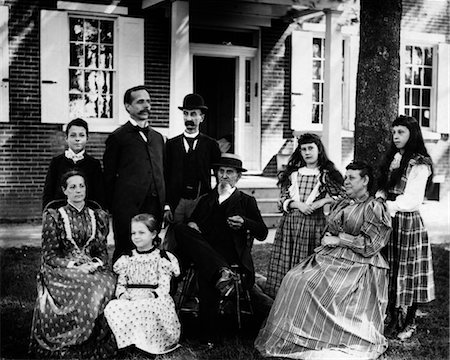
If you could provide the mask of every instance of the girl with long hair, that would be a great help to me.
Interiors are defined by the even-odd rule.
[[[282,280],[286,273],[303,259],[313,253],[314,248],[320,245],[320,238],[325,225],[325,216],[323,212],[323,206],[334,201],[333,199],[342,194],[343,177],[328,158],[324,147],[319,137],[315,134],[305,133],[299,138],[298,145],[289,160],[286,169],[279,174],[278,185],[281,189],[280,207],[283,211],[283,215],[276,232],[269,267],[265,291],[270,297],[275,297]]]
[[[426,149],[420,127],[415,118],[403,115],[396,118],[392,124],[392,143],[381,165],[378,195],[385,198],[392,218],[393,233],[387,248],[387,255],[390,266],[389,301],[388,314],[390,319],[385,334],[389,336],[395,335],[402,340],[410,338],[416,330],[415,318],[418,304],[432,301],[435,297],[431,249],[426,230],[419,212],[419,208],[423,201],[427,183],[433,172],[432,161]]]

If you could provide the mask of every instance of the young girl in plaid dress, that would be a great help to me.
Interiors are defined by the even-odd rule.
[[[393,230],[391,240],[386,248],[390,267],[389,311],[390,319],[385,334],[391,336],[397,334],[398,339],[405,340],[412,336],[416,329],[415,318],[418,303],[426,303],[432,301],[435,297],[431,249],[427,233],[418,209],[423,201],[427,182],[432,173],[432,161],[425,147],[419,124],[413,117],[405,116],[400,116],[392,123],[392,133],[393,141],[381,167],[379,184],[381,189],[378,194],[387,198],[387,204],[392,218]]]
[[[283,216],[276,231],[273,248],[270,260],[265,292],[271,297],[275,297],[282,280],[286,273],[303,259],[313,253],[314,248],[320,245],[320,237],[325,225],[325,217],[323,211],[323,206],[333,201],[332,196],[338,196],[342,191],[343,177],[328,158],[324,147],[319,137],[315,134],[305,133],[299,138],[298,145],[289,160],[286,169],[280,173],[278,184],[281,190],[280,210],[283,209]]]

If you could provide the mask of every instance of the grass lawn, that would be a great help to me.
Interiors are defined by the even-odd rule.
[[[0,249],[1,279],[0,305],[1,321],[0,355],[1,359],[26,359],[32,315],[36,293],[36,276],[40,260],[40,249],[33,247],[23,247],[19,248]],[[449,252],[445,245],[434,245],[433,250],[436,290],[436,300],[429,304],[422,307],[418,321],[418,330],[411,340],[405,343],[390,339],[388,349],[381,359],[397,360],[404,359],[425,359],[440,360],[449,358]],[[253,347],[253,341],[262,319],[254,319],[245,321],[242,331],[238,333],[232,322],[227,322],[224,331],[224,343],[210,350],[194,345],[183,337],[181,343],[182,347],[170,354],[156,357],[157,360],[187,360],[194,359],[203,360],[210,359],[221,360],[236,359],[249,360],[262,358]],[[265,276],[271,244],[255,244],[253,251],[257,271]],[[185,333],[196,333],[196,318],[182,318]],[[136,352],[125,352],[120,355],[121,359],[137,360],[149,358],[144,355]]]

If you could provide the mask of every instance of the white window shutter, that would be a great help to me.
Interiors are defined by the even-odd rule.
[[[9,10],[8,6],[2,5],[0,7],[0,76],[0,122],[9,122],[9,57],[8,34],[8,28]]]
[[[40,48],[41,54],[40,58],[41,84],[41,118],[43,123],[59,123],[64,124],[68,122],[69,118],[69,73],[68,69],[69,65],[69,26],[67,13],[58,11],[41,10],[40,22]]]
[[[438,62],[437,71],[436,112],[436,131],[439,133],[449,133],[450,129],[450,57],[450,44],[442,43],[437,46]]]
[[[118,59],[119,63],[117,67],[117,79],[118,85],[116,88],[116,98],[118,103],[119,113],[119,123],[122,124],[126,122],[128,118],[128,114],[125,109],[123,103],[123,96],[126,90],[131,87],[144,84],[144,19],[128,17],[119,17],[118,36],[119,36],[118,49]]]
[[[312,99],[312,33],[301,31],[292,31],[292,47],[291,70],[291,126],[294,131],[301,131],[311,127]]]

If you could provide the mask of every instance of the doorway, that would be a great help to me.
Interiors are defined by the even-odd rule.
[[[234,152],[235,147],[234,142],[235,137],[234,130],[235,106],[235,98],[236,60],[233,58],[229,58],[202,56],[193,56],[193,65],[194,92],[200,94],[204,99],[208,110],[205,117],[205,121],[200,125],[200,131],[221,142],[227,152]]]

